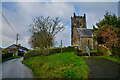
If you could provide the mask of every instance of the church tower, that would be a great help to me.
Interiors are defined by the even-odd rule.
[[[73,39],[74,35],[73,37],[74,34],[75,36],[74,31],[77,27],[78,28],[86,28],[86,14],[83,15],[85,16],[76,16],[75,12],[73,17],[71,17],[71,45],[73,45]]]

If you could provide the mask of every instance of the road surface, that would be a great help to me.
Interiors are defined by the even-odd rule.
[[[117,63],[107,59],[101,58],[86,58],[88,59],[84,59],[86,60],[88,65],[90,69],[89,78],[120,78],[120,64]]]
[[[12,60],[6,61],[2,63],[2,78],[33,78],[33,76],[32,71],[23,64],[22,63],[23,57],[19,58],[13,59]]]

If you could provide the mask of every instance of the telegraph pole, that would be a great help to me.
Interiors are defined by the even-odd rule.
[[[61,54],[62,52],[62,39],[61,41]]]
[[[17,34],[16,39],[16,46],[18,43],[18,38],[19,34]]]

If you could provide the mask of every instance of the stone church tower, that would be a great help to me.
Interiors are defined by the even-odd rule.
[[[86,22],[86,14],[83,15],[85,16],[76,16],[74,12],[74,16],[72,17],[71,18],[71,45],[73,46],[77,46],[80,48],[78,49],[85,50],[86,50],[86,46],[89,46],[90,49],[94,49],[94,45],[93,38],[92,39],[94,32],[92,29],[87,29]]]

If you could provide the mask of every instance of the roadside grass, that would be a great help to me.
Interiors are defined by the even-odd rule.
[[[2,62],[9,60],[16,58],[20,58],[20,56],[14,56],[4,59],[2,59]]]
[[[105,58],[111,60],[120,64],[120,59],[114,57],[108,56],[102,56],[100,57]]]
[[[89,57],[94,58],[103,58],[116,62],[120,64],[120,59],[114,57],[108,56],[89,56],[91,57],[87,56],[82,56],[82,58],[86,59],[87,58],[91,58]]]
[[[95,50],[90,50],[90,53],[97,53],[99,51]]]
[[[95,50],[90,50],[90,53],[97,53],[99,51]],[[86,53],[86,51],[84,50],[82,50],[82,53]]]
[[[75,52],[66,52],[64,53],[60,53],[52,54],[48,56],[41,55],[41,56],[32,57],[23,61],[24,64],[32,70],[35,78],[82,78],[80,79],[84,78],[88,78],[89,68],[84,59],[83,58],[78,56],[73,53]]]

